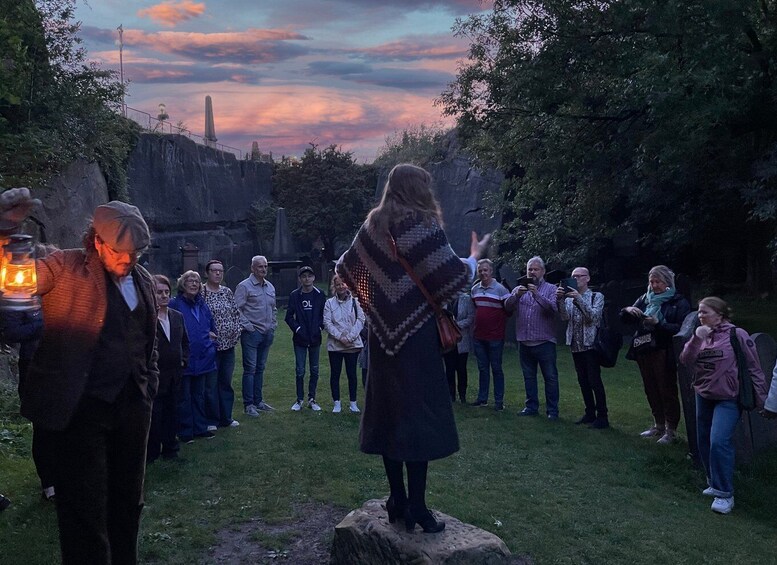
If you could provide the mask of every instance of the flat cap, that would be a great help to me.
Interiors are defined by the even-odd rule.
[[[93,225],[97,234],[103,242],[116,251],[125,252],[134,252],[148,247],[150,243],[150,231],[138,208],[132,205],[119,201],[112,201],[97,207],[94,212]]]

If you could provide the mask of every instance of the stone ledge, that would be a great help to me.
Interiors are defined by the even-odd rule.
[[[414,533],[406,533],[403,521],[399,520],[394,524],[389,524],[385,506],[385,499],[375,499],[366,501],[361,508],[351,511],[335,528],[331,563],[339,565],[406,563],[411,564],[440,564],[453,565],[476,564],[491,565],[511,563],[525,563],[521,559],[513,557],[504,542],[496,535],[439,512],[435,512],[437,518],[445,521],[446,529],[438,534],[425,534],[418,525]]]

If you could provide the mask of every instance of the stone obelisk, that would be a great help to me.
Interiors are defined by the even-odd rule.
[[[204,137],[206,146],[214,147],[217,140],[215,129],[212,102],[211,96],[207,95],[205,98],[205,133]]]

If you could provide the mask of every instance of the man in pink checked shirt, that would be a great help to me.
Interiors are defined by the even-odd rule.
[[[527,276],[533,279],[534,283],[516,286],[505,303],[508,310],[516,310],[516,338],[518,342],[520,362],[524,378],[526,393],[526,403],[519,416],[534,416],[539,414],[539,405],[537,375],[538,365],[542,372],[545,385],[546,413],[549,420],[554,421],[558,419],[559,387],[558,373],[556,361],[556,321],[557,317],[556,286],[545,281],[545,263],[540,257],[534,256],[527,263]]]

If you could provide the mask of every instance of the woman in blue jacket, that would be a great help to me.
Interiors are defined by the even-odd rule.
[[[205,411],[205,381],[216,379],[217,374],[216,359],[216,339],[215,326],[211,312],[200,293],[201,287],[201,280],[198,273],[190,270],[184,273],[178,281],[178,296],[171,300],[168,307],[178,311],[183,315],[190,346],[189,363],[184,372],[178,397],[179,429],[178,434],[181,441],[185,443],[192,443],[194,437],[212,438],[216,435],[208,429],[208,422]]]

